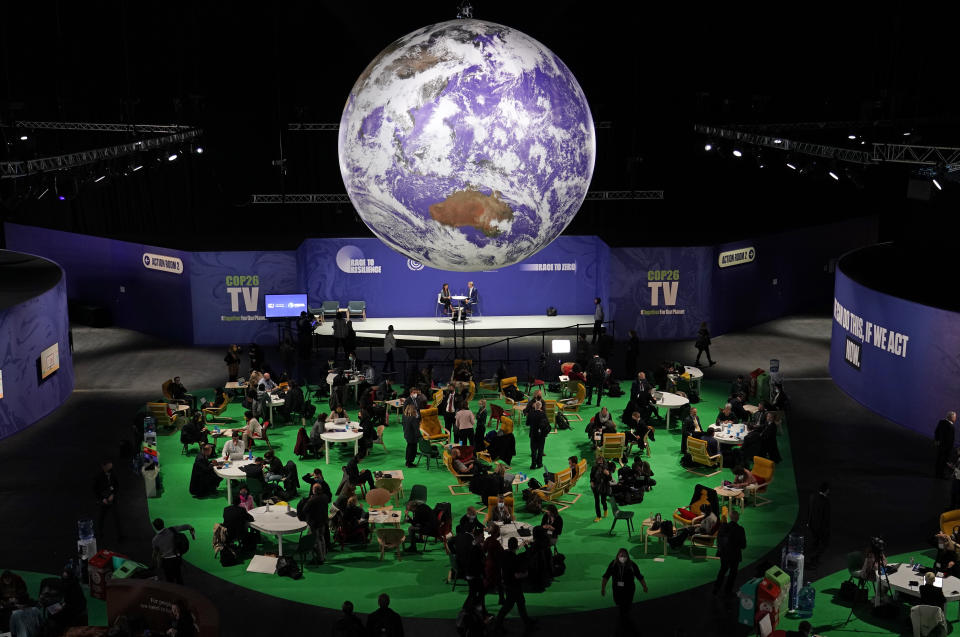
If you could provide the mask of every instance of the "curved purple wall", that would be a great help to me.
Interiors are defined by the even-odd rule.
[[[0,401],[0,440],[33,424],[60,406],[70,395],[74,387],[74,374],[69,346],[69,326],[65,276],[61,275],[59,282],[52,288],[25,302],[0,310],[0,371],[2,375],[2,397]],[[54,343],[59,345],[59,369],[43,381],[38,381],[37,361],[42,351]]]
[[[948,410],[960,411],[960,314],[901,299],[859,284],[842,272],[843,261],[836,270],[830,361],[830,371],[834,381],[843,391],[868,408],[897,423],[931,437],[936,424]]]

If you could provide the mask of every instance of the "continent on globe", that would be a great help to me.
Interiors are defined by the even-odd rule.
[[[509,206],[499,198],[499,193],[494,191],[492,195],[486,195],[478,191],[469,189],[455,192],[443,201],[429,206],[430,217],[441,223],[452,227],[471,226],[482,232],[489,237],[497,237],[502,231],[499,223],[513,220],[513,212]]]
[[[348,194],[363,222],[390,248],[421,264],[442,270],[469,271],[497,269],[521,262],[550,244],[570,224],[586,197],[594,169],[596,149],[594,122],[585,95],[569,68],[543,44],[508,26],[465,18],[427,26],[392,42],[365,67],[348,95],[340,123],[338,149],[341,174]]]

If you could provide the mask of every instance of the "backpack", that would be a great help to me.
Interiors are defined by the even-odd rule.
[[[302,411],[302,415],[307,421],[312,420],[316,413],[316,406],[306,400]]]
[[[554,381],[549,383],[548,382],[547,391],[553,393],[560,393],[562,390],[561,382]]]
[[[190,544],[188,539],[184,533],[174,530],[173,533],[174,547],[177,554],[181,556],[188,552],[190,547]]]
[[[235,565],[240,563],[238,552],[234,545],[228,544],[223,547],[219,552],[220,562],[222,566],[227,567]]]
[[[553,578],[564,574],[565,570],[565,557],[563,554],[557,553],[552,556],[551,563],[551,570]]]
[[[523,490],[522,494],[525,504],[525,508],[526,512],[534,514],[542,514],[542,503],[539,497],[534,493],[532,489],[528,488]]]
[[[276,574],[280,576],[289,577],[296,580],[302,578],[302,572],[292,557],[288,556],[282,556],[278,558]]]
[[[564,414],[557,412],[555,418],[555,423],[559,431],[560,430],[567,430],[571,429],[570,422]]]

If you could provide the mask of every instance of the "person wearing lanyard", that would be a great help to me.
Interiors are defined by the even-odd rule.
[[[603,576],[601,586],[601,595],[605,596],[606,588],[608,580],[613,579],[613,594],[614,600],[619,609],[619,618],[620,630],[627,631],[629,635],[637,632],[630,616],[630,610],[636,588],[634,583],[635,579],[639,581],[645,593],[649,591],[645,581],[636,564],[629,559],[627,548],[621,548],[618,552],[616,559],[611,562]]]

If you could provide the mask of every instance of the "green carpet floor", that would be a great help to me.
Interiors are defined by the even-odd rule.
[[[84,591],[87,601],[88,625],[93,626],[107,626],[107,615],[106,604],[104,600],[97,599],[90,596],[88,587],[84,586]],[[31,598],[36,599],[39,594],[42,580],[51,577],[58,577],[55,575],[46,574],[27,571],[14,570],[13,572],[22,577],[25,582]]]
[[[906,601],[898,605],[898,615],[893,618],[880,618],[874,615],[872,601],[873,589],[869,586],[870,602],[857,602],[851,616],[851,603],[837,599],[842,583],[849,579],[849,571],[843,570],[824,577],[811,583],[816,591],[816,601],[813,617],[808,619],[814,628],[815,633],[832,636],[836,635],[861,634],[913,637],[909,613],[910,606]],[[887,557],[888,563],[908,563],[912,557],[917,562],[927,566],[933,566],[936,551],[928,548],[912,552]],[[949,601],[946,606],[946,616],[948,623],[948,634],[955,634],[958,621],[958,603]],[[802,620],[787,618],[781,621],[779,628],[787,630],[795,629]]]
[[[182,455],[178,435],[161,436],[158,443],[163,490],[159,498],[149,500],[150,517],[161,517],[169,524],[192,523],[198,537],[186,560],[234,584],[286,599],[338,609],[347,598],[363,611],[375,608],[377,594],[389,590],[393,607],[405,616],[451,617],[462,604],[466,589],[458,585],[455,594],[444,582],[450,562],[441,545],[430,545],[425,553],[406,556],[398,563],[393,555],[379,561],[375,540],[367,547],[331,552],[325,565],[306,568],[300,581],[270,575],[246,573],[246,564],[225,568],[214,558],[211,540],[213,525],[222,520],[222,509],[226,505],[225,484],[216,498],[194,499],[187,491],[195,451]],[[526,598],[532,614],[566,613],[609,607],[611,601],[598,595],[601,575],[620,547],[627,547],[647,579],[651,597],[668,595],[711,581],[717,573],[717,560],[692,561],[686,548],[665,557],[654,542],[647,556],[639,533],[628,539],[625,523],[620,521],[610,537],[611,517],[594,524],[594,501],[587,481],[582,481],[575,490],[585,495],[562,514],[566,525],[558,547],[566,556],[567,571],[542,594],[531,594]],[[773,503],[756,509],[749,507],[741,518],[748,540],[743,566],[759,558],[784,538],[793,525],[798,509],[789,438],[784,432],[778,439],[783,458],[767,495]],[[705,480],[679,466],[680,429],[676,425],[668,434],[659,427],[650,460],[658,484],[640,504],[624,507],[634,511],[638,533],[640,521],[656,511],[668,519],[677,506],[686,505],[698,480],[711,487],[732,476],[729,470]],[[404,442],[396,415],[384,434],[387,451],[376,445],[362,465],[373,470],[403,469],[405,490],[418,483],[428,487],[428,503],[451,502],[455,524],[476,496],[451,496],[447,487],[454,480],[446,470],[404,469]],[[297,426],[287,425],[271,429],[270,439],[281,461],[295,460],[302,474],[320,466],[333,489],[339,484],[342,466],[349,460],[347,448],[332,450],[329,466],[323,460],[300,463],[293,455]],[[593,454],[582,428],[596,410],[596,406],[582,409],[583,423],[573,421],[571,430],[548,436],[544,466],[555,471],[565,467],[567,456]],[[726,383],[704,383],[700,410],[705,422],[726,399]],[[518,425],[515,470],[526,472],[530,457],[526,428]],[[604,403],[618,419],[628,398],[604,398]],[[540,517],[518,512],[518,519],[538,525]],[[233,404],[226,415],[242,417],[241,405]],[[292,534],[284,545],[285,552],[292,552],[297,538]],[[268,540],[260,551],[275,552],[275,544]]]

